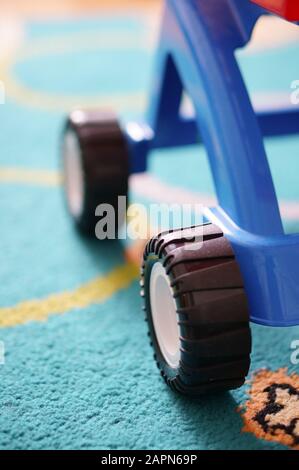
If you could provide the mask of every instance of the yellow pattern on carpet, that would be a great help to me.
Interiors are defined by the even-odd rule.
[[[0,168],[0,183],[17,183],[33,185],[42,186],[57,186],[61,185],[62,181],[62,177],[60,173],[56,171],[46,170],[31,170],[20,168],[15,168],[11,167],[4,168]]]
[[[42,321],[47,319],[50,315],[59,314],[63,314],[74,309],[80,309],[96,303],[100,303],[106,300],[119,290],[127,288],[138,276],[138,268],[133,264],[128,263],[116,268],[106,275],[102,275],[72,291],[65,292],[54,294],[42,299],[25,301],[11,307],[0,308],[0,327],[10,327],[32,321]]]
[[[0,61],[0,74],[1,80],[5,85],[5,92],[6,96],[11,98],[19,104],[33,108],[31,107],[46,111],[53,111],[68,112],[76,107],[99,108],[97,107],[115,109],[119,111],[133,109],[139,112],[144,110],[146,102],[145,96],[143,92],[121,93],[113,93],[113,95],[101,94],[90,96],[71,95],[67,96],[57,93],[48,93],[32,89],[20,81],[14,72],[13,68],[17,63],[31,59],[55,54],[59,55],[81,51],[116,49],[128,50],[136,45],[136,35],[131,35],[119,33],[102,33],[82,33],[71,36],[65,36],[54,38],[36,39],[24,44],[20,47],[13,51],[4,59]],[[149,33],[144,35],[138,42],[138,47],[147,50],[152,48],[154,43],[150,27],[148,27]]]

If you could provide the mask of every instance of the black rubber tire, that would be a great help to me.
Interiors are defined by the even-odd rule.
[[[163,233],[153,238],[146,246],[141,273],[141,294],[144,300],[144,308],[155,359],[165,381],[171,388],[183,394],[196,397],[209,392],[235,389],[243,385],[250,366],[251,336],[247,301],[239,268],[230,244],[219,228],[211,224],[205,224],[204,226]],[[175,368],[171,367],[162,353],[157,337],[152,316],[149,284],[154,263],[162,263],[170,280],[177,307],[176,317],[179,325],[180,343],[180,355],[179,366]],[[191,251],[184,248],[186,244],[194,243]],[[190,236],[201,237],[203,234],[202,242],[197,238],[190,240]]]
[[[66,122],[63,135],[63,160],[66,197],[69,211],[80,231],[87,235],[95,236],[95,227],[98,219],[95,215],[95,209],[100,204],[111,204],[116,212],[116,222],[119,222],[117,213],[118,201],[118,196],[128,196],[129,156],[126,140],[115,115],[108,112],[76,110],[71,113]],[[67,139],[70,134],[75,137],[79,148],[83,188],[82,203],[78,212],[72,209],[67,186],[72,184],[70,172],[66,163],[66,158],[72,159],[67,146]]]

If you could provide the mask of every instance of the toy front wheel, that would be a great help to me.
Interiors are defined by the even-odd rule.
[[[128,190],[129,156],[125,137],[114,114],[109,114],[98,111],[91,111],[77,110],[72,112],[67,120],[63,136],[63,159],[65,190],[68,208],[70,213],[78,228],[87,235],[94,235],[97,220],[95,214],[96,207],[101,204],[109,204],[115,209],[115,220],[121,223],[118,216],[118,196],[127,196]]]
[[[198,396],[210,391],[228,390],[240,387],[244,382],[250,366],[251,338],[247,301],[239,268],[230,244],[221,231],[215,225],[207,224],[203,226],[161,234],[151,240],[145,249],[141,280],[141,293],[144,300],[144,308],[149,327],[149,332],[157,364],[166,383],[174,389],[184,394]]]

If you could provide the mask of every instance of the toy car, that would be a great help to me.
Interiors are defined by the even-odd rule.
[[[95,207],[104,201],[116,208],[118,195],[127,196],[129,174],[146,171],[148,154],[153,149],[188,145],[198,142],[199,130],[202,144],[206,147],[219,203],[218,207],[205,209],[207,224],[160,234],[149,241],[145,249],[141,272],[141,293],[144,300],[144,308],[157,363],[163,377],[173,389],[188,395],[197,396],[210,391],[235,389],[243,384],[250,365],[251,342],[250,321],[269,326],[299,325],[299,235],[285,235],[283,228],[276,195],[263,143],[263,136],[299,133],[299,108],[291,105],[278,109],[254,110],[233,52],[248,43],[257,20],[266,12],[265,7],[294,21],[299,20],[299,9],[297,0],[259,0],[261,7],[247,0],[166,0],[165,10],[147,119],[142,122],[120,124],[113,114],[80,110],[72,112],[65,127],[63,152],[67,198],[70,212],[80,230],[93,234],[96,222]],[[195,117],[182,115],[180,105],[184,89],[191,98],[195,109]],[[203,243],[196,240],[202,233]]]

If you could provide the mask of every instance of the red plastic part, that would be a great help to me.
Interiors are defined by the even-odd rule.
[[[279,15],[290,21],[299,21],[299,0],[251,0],[255,3],[274,13]]]

